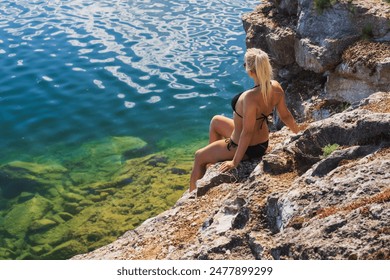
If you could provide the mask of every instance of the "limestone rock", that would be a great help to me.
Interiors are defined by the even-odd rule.
[[[214,215],[206,221],[203,225],[200,231],[200,237],[205,238],[208,236],[212,236],[219,235],[226,232],[228,230],[234,228],[243,228],[248,220],[249,213],[246,207],[245,209],[246,200],[240,197],[233,200],[229,200],[225,201],[225,205]]]
[[[220,165],[219,163],[214,165],[208,169],[206,173],[203,178],[197,181],[197,196],[201,196],[207,193],[208,190],[223,183],[230,183],[239,182],[246,179],[251,172],[255,169],[259,162],[257,159],[252,161],[242,161],[237,168],[225,173],[221,173],[218,169]]]
[[[283,150],[281,149],[277,149],[279,150],[274,150],[272,154],[266,154],[263,158],[263,163],[262,161],[264,171],[269,173],[276,174],[286,173],[287,172],[292,171],[293,167],[293,160],[292,156],[287,153]]]
[[[347,259],[356,256],[363,259],[375,258],[374,254],[382,249],[388,250],[390,243],[390,235],[381,231],[390,218],[389,203],[388,204],[389,194],[390,176],[387,171],[390,166],[390,158],[388,154],[386,158],[379,157],[375,152],[358,160],[337,167],[319,180],[310,170],[298,180],[294,184],[287,194],[283,195],[282,201],[279,206],[280,213],[279,217],[283,224],[284,232],[277,237],[277,245],[273,254],[275,258],[314,259]],[[373,215],[374,209],[380,209],[377,215]],[[328,242],[330,238],[337,246]],[[284,248],[284,252],[280,252],[280,248]],[[307,235],[306,239],[301,237]]]
[[[296,37],[294,29],[288,25],[282,23],[278,21],[278,18],[268,17],[267,16],[272,8],[273,7],[266,3],[258,6],[255,12],[246,14],[242,17],[244,29],[246,32],[246,44],[247,48],[255,47],[260,48],[268,53],[273,63],[278,67],[292,64],[295,60],[294,42]]]
[[[351,12],[351,8],[341,1],[332,5],[325,9],[320,10],[316,8],[316,4],[315,1],[307,0],[301,0],[299,3],[300,10],[299,17],[297,24],[297,32],[301,38],[309,38],[314,43],[319,44],[326,39],[339,39],[344,37],[355,36],[360,32],[359,28],[355,23],[355,15]]]
[[[378,91],[389,91],[389,55],[390,28],[388,24],[390,17],[390,7],[387,3],[373,0],[367,1],[338,1],[330,2],[322,7],[319,2],[307,0],[294,1],[290,0],[263,1],[253,12],[242,15],[243,25],[246,32],[246,46],[260,48],[270,55],[272,64],[286,93],[288,104],[295,108],[293,112],[294,116],[302,116],[303,109],[299,109],[299,103],[308,102],[314,112],[319,103],[309,101],[313,95],[320,95],[319,102],[331,100],[352,103],[359,101]],[[306,70],[311,74],[311,79],[301,79]],[[306,116],[311,119],[311,114]],[[321,76],[325,78],[323,82]]]
[[[172,208],[146,221],[134,230],[128,232],[114,242],[89,253],[75,256],[74,259],[230,259],[390,259],[390,234],[388,228],[390,220],[390,175],[388,171],[390,167],[390,99],[388,94],[378,93],[363,101],[358,107],[311,124],[304,132],[294,136],[284,130],[270,134],[270,150],[263,160],[250,168],[237,169],[240,179],[230,183],[229,175],[226,182],[218,171],[218,164],[209,167],[207,183],[213,181],[213,177],[220,179],[201,196],[186,192]],[[339,148],[325,158],[322,154],[321,147],[328,142],[340,142]],[[275,158],[287,155],[293,163],[280,161],[273,166],[280,172],[268,172],[265,167]],[[311,160],[302,161],[303,155]]]
[[[380,43],[360,42],[346,49],[343,55],[343,62],[337,66],[334,72],[330,73],[326,86],[326,96],[331,99],[336,99],[353,103],[358,102],[377,91],[390,91],[390,43]]]
[[[269,2],[271,2],[275,5],[280,13],[287,15],[297,15],[298,9],[298,0],[273,0]]]
[[[304,69],[312,71],[316,73],[323,73],[327,71],[335,68],[341,61],[341,56],[343,51],[350,45],[354,43],[357,39],[357,37],[352,36],[347,36],[340,39],[325,38],[318,45],[309,38],[303,38],[295,41],[295,59],[296,63]]]
[[[347,1],[339,1],[328,8],[321,11],[315,8],[314,1],[305,0],[300,2],[300,12],[296,32],[301,41],[296,46],[297,62],[302,68],[318,72],[324,72],[334,68],[340,62],[343,51],[350,45],[359,40],[365,27],[370,26],[376,33],[371,35],[378,38],[385,36],[389,31],[388,26],[386,27],[389,16],[386,12],[380,12],[369,6],[370,3],[360,1],[347,3]],[[304,59],[304,53],[308,53],[311,58],[308,60]],[[383,9],[389,11],[389,7],[384,4]]]
[[[390,115],[387,113],[378,113],[366,111],[365,109],[357,108],[358,109],[348,111],[334,115],[334,117],[326,119],[322,121],[311,124],[304,132],[300,138],[288,145],[285,150],[294,153],[294,165],[298,172],[303,173],[314,164],[321,160],[323,146],[324,147],[329,144],[337,144],[343,146],[355,146],[374,145],[379,142],[384,141],[389,141],[390,137]],[[382,93],[379,95],[373,95],[379,97],[376,100],[377,104],[383,103],[388,104],[390,97],[389,93]],[[358,154],[366,148],[359,148]],[[350,156],[346,154],[342,157],[345,159]]]

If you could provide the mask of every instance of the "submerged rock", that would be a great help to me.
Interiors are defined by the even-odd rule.
[[[189,176],[192,164],[193,152],[198,145],[194,144],[166,149],[158,153],[133,158],[123,157],[120,153],[144,146],[144,141],[131,137],[116,137],[109,143],[97,143],[86,144],[78,151],[73,151],[74,158],[68,155],[63,165],[43,163],[43,158],[38,159],[40,163],[15,162],[5,165],[0,168],[8,177],[7,187],[16,186],[23,180],[25,188],[16,189],[21,193],[15,192],[16,198],[7,200],[0,210],[0,242],[4,250],[0,250],[0,259],[61,259],[68,258],[77,253],[89,251],[109,243],[128,230],[136,227],[149,218],[171,207],[188,187]],[[3,181],[0,181],[0,187],[4,187]],[[110,157],[109,153],[119,153]],[[82,159],[89,162],[78,162]]]
[[[35,196],[35,197],[23,203],[17,205],[12,209],[8,213],[5,217],[3,221],[4,228],[10,235],[15,236],[19,238],[24,238],[28,230],[33,224],[36,220],[37,221],[41,219],[52,209],[53,205],[49,200],[41,196]]]
[[[51,260],[57,260],[62,259],[67,256],[71,256],[78,252],[86,251],[88,249],[80,243],[74,240],[70,240],[70,241],[64,243],[56,247],[51,251],[48,253],[44,255],[44,259]]]
[[[44,193],[48,188],[52,187],[61,182],[62,178],[67,171],[66,168],[56,163],[48,164],[44,164],[28,162],[14,161],[0,167],[0,185],[1,195],[6,198],[12,198],[17,196],[23,192],[36,193],[34,192]]]
[[[32,223],[29,228],[30,231],[43,231],[48,229],[58,224],[54,221],[50,219],[39,219],[41,220],[37,220]]]
[[[80,185],[85,183],[89,184],[93,182],[101,181],[117,172],[117,171],[129,156],[130,152],[136,154],[136,151],[144,149],[146,147],[147,143],[141,139],[134,137],[129,137],[123,136],[121,137],[111,137],[99,141],[89,142],[84,144],[63,159],[63,164],[70,170],[69,175],[74,184]]]

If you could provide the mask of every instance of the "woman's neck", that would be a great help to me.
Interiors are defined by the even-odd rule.
[[[259,80],[257,78],[253,78],[254,84],[255,86],[259,86],[260,84]]]

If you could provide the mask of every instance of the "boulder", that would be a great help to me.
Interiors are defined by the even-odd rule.
[[[125,160],[143,153],[147,143],[141,139],[134,137],[120,136],[122,137],[110,137],[97,141],[92,141],[84,144],[79,148],[64,157],[63,164],[65,166],[69,169],[69,176],[72,180],[72,183],[78,185],[89,184],[103,180],[116,172],[121,166]]]
[[[377,6],[373,6],[369,1],[357,1],[357,3],[349,1],[338,1],[327,8],[321,9],[316,8],[315,1],[305,0],[299,1],[300,11],[296,29],[298,41],[295,48],[296,54],[296,61],[302,68],[319,73],[334,69],[337,64],[341,61],[341,56],[344,50],[358,40],[364,35],[365,29],[369,28],[373,31],[371,35],[375,38],[380,38],[386,35],[390,30],[387,23],[389,19],[389,15],[385,11],[389,11],[389,7],[384,4],[384,12],[378,12]],[[306,58],[306,54],[310,58]]]
[[[52,203],[48,200],[38,195],[33,198],[27,201],[17,205],[6,215],[3,222],[4,224],[4,229],[11,235],[16,236],[23,239],[28,229],[32,226],[34,222],[42,219],[53,207]]]
[[[294,183],[290,190],[279,197],[277,207],[269,205],[270,209],[276,208],[278,213],[274,217],[276,228],[282,231],[277,238],[277,244],[273,250],[273,256],[277,259],[283,258],[302,259],[348,259],[352,258],[365,259],[377,258],[376,254],[390,245],[390,239],[388,233],[382,232],[390,219],[389,203],[390,195],[388,188],[390,184],[390,176],[387,171],[390,167],[390,160],[379,156],[379,152],[374,152],[355,160],[341,164],[325,174],[321,174],[321,181],[315,171],[320,163],[306,173]]]
[[[350,45],[357,41],[358,37],[352,36],[347,36],[340,39],[336,39],[326,38],[320,43],[315,43],[309,38],[296,39],[295,44],[295,60],[298,65],[304,69],[312,71],[316,73],[323,73],[329,70],[333,70],[341,61],[341,56],[343,51]]]
[[[349,47],[343,54],[343,62],[336,67],[335,71],[330,73],[326,85],[326,98],[333,99],[355,103],[369,96],[376,91],[390,91],[390,43],[385,43],[361,41]]]
[[[282,22],[278,22],[279,18],[275,18],[271,16],[268,16],[272,6],[267,3],[265,3],[258,6],[255,12],[246,14],[242,17],[244,29],[246,32],[246,44],[247,48],[260,48],[268,53],[274,65],[278,68],[289,65],[295,62],[295,53],[294,44],[296,36],[295,31],[289,24],[285,24]]]
[[[34,221],[30,226],[29,229],[31,231],[37,232],[38,231],[44,231],[58,224],[54,221],[50,219],[44,218],[46,219],[42,219]]]
[[[292,16],[297,15],[298,11],[298,0],[273,0],[269,1],[272,2],[277,8],[279,13],[283,14],[287,16]]]

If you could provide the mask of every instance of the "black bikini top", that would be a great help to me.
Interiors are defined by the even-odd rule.
[[[234,96],[231,102],[231,105],[234,112],[241,118],[243,118],[238,112],[237,114],[236,108],[236,104],[239,98],[245,91],[242,92]],[[273,113],[270,113],[268,116],[262,113],[260,117],[256,118],[256,120],[262,120],[260,127],[261,129],[264,122],[264,120],[267,124],[267,125],[269,124],[268,117],[273,115]],[[255,85],[252,89],[260,86],[258,84],[256,87]]]

